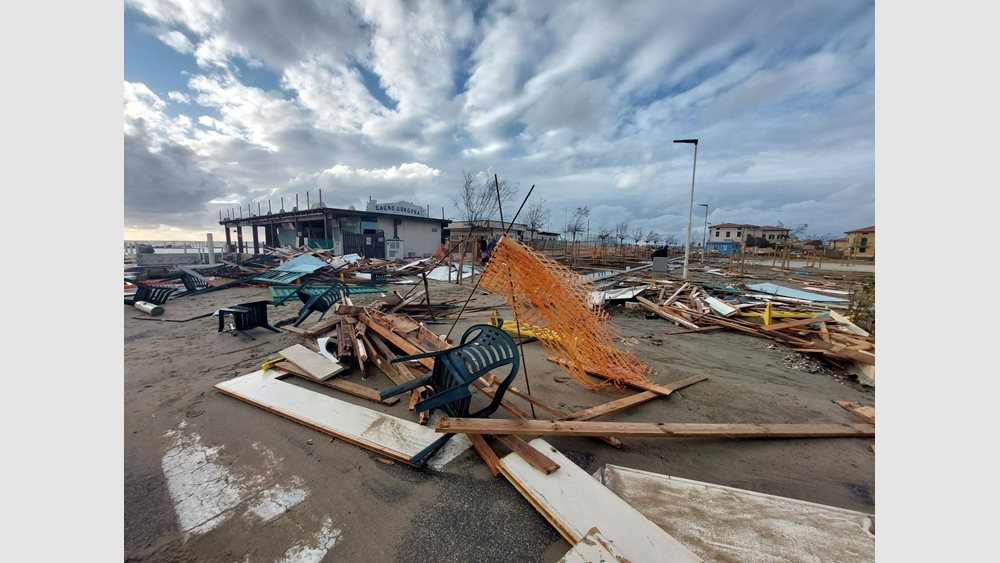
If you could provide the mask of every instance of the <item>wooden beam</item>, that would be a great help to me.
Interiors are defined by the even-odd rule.
[[[843,408],[852,414],[872,424],[875,424],[875,407],[872,405],[866,405],[856,402],[851,402],[840,400],[833,401],[839,406]]]
[[[690,329],[696,329],[701,327],[691,322],[667,312],[660,307],[654,304],[648,300],[638,295],[636,299],[642,306],[651,312],[660,317]]]
[[[361,316],[362,321],[372,330],[389,342],[397,346],[408,355],[420,354],[425,352],[425,350],[420,349],[403,337],[390,329],[374,321],[371,317],[366,314]],[[417,361],[429,369],[433,369],[434,362],[433,358],[422,358]]]
[[[481,435],[472,434],[474,435],[467,435],[474,449],[484,462],[493,476],[495,477],[499,475],[499,458],[491,447],[487,443],[484,437]]]
[[[654,392],[668,397],[675,389],[669,386],[652,383],[639,383],[625,381],[624,384],[635,388]],[[585,369],[586,373],[599,378],[611,380],[613,378],[595,371]],[[568,367],[569,363],[565,360],[549,356],[546,360]]]
[[[437,421],[436,432],[443,433],[487,434],[591,436],[610,435],[636,437],[695,437],[740,439],[749,438],[822,438],[845,437],[874,437],[874,425],[865,424],[808,423],[804,424],[686,423],[648,423],[522,420],[459,418],[444,418]]]
[[[576,412],[556,420],[575,420],[579,421],[588,420],[623,410],[649,401],[664,395],[650,391],[645,391],[630,396]],[[664,386],[674,391],[679,389],[707,379],[707,376],[695,376]]]
[[[343,392],[351,395],[387,405],[393,405],[399,401],[399,397],[392,397],[385,400],[381,400],[379,391],[375,389],[356,383],[342,379],[335,379],[323,381],[317,381],[297,366],[289,362],[278,362],[274,367],[300,377]]]
[[[762,330],[767,331],[775,331],[790,328],[805,326],[818,323],[832,322],[832,318],[828,316],[817,316],[812,318],[802,319],[797,319],[768,325],[761,327]]]
[[[547,475],[552,473],[560,468],[560,465],[556,463],[548,457],[517,436],[497,435],[496,439],[505,445],[520,456],[533,467]]]

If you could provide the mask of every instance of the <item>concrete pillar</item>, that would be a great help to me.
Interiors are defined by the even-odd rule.
[[[230,251],[232,247],[231,236],[231,232],[228,223],[225,228],[226,240],[226,251]]]
[[[213,237],[211,233],[206,233],[206,240],[208,248],[208,264],[215,264],[214,246]]]
[[[242,230],[242,225],[237,223],[236,227],[237,239],[237,252],[241,254],[245,252],[243,237]]]
[[[258,235],[258,226],[254,225],[251,227],[252,231],[252,236],[254,255],[258,255],[260,252],[259,240]]]

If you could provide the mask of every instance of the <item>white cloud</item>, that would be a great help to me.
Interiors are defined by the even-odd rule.
[[[171,100],[179,103],[190,104],[189,98],[184,94],[180,92],[176,91],[169,91],[168,94],[168,98]]]
[[[188,54],[194,52],[194,46],[188,38],[181,32],[174,30],[166,31],[159,34],[158,37],[161,41],[179,52],[184,54]]]

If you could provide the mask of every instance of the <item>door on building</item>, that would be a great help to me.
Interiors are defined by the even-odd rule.
[[[358,254],[368,258],[386,259],[386,250],[385,237],[383,231],[378,231],[374,233],[359,234],[343,233],[343,242],[344,254]]]

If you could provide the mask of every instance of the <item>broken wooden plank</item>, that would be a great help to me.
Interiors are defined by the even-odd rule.
[[[483,436],[474,434],[472,435],[467,435],[474,449],[487,466],[489,470],[494,477],[499,475],[499,458],[494,451],[488,444]]]
[[[279,354],[287,360],[300,368],[310,377],[317,381],[323,381],[346,369],[341,364],[332,362],[327,358],[299,344],[280,350]]]
[[[410,459],[441,436],[429,428],[303,388],[277,379],[284,371],[271,369],[258,371],[217,384],[213,387],[221,392],[353,444],[369,449],[389,458],[411,465]]]
[[[871,335],[869,332],[857,326],[846,317],[831,309],[828,313],[835,320],[842,325],[848,330],[853,333],[867,338]]]
[[[623,561],[672,561],[681,562],[700,561],[697,557],[679,542],[653,523],[546,442],[539,438],[529,442],[533,447],[551,457],[562,468],[548,476],[534,470],[521,456],[510,454],[500,460],[500,470],[515,487],[553,526],[570,544],[576,544],[594,527],[600,529],[602,533],[619,551]]]
[[[588,563],[621,562],[628,561],[614,546],[612,542],[603,536],[595,526],[556,563]]]
[[[387,405],[393,405],[399,401],[399,397],[392,397],[382,401],[379,390],[375,389],[356,383],[342,379],[332,379],[321,381],[317,381],[310,376],[297,366],[286,361],[275,363],[274,368],[282,370],[289,373],[320,384],[330,388],[338,390],[354,396]]]
[[[588,420],[620,411],[651,400],[664,395],[650,391],[645,391],[630,396],[576,412],[556,420]],[[674,391],[679,389],[707,379],[707,377],[698,375],[670,384],[663,386]]]
[[[671,304],[678,299],[682,292],[689,287],[690,283],[685,282],[665,301],[661,304],[665,306]]]
[[[656,315],[676,323],[687,328],[695,329],[699,328],[699,326],[680,317],[667,312],[660,307],[654,304],[648,300],[638,295],[635,299],[645,308]]]
[[[646,383],[629,381],[625,381],[624,384],[628,386],[657,393],[661,395],[668,396],[675,390],[671,387],[653,383]],[[569,362],[563,359],[549,356],[546,360],[565,366],[569,367]],[[613,378],[595,371],[585,369],[584,371],[589,375],[609,380]]]
[[[813,423],[787,424],[783,423],[765,424],[725,423],[643,423],[621,422],[563,421],[455,418],[442,418],[437,423],[436,431],[441,433],[490,434],[589,436],[613,435],[624,437],[703,437],[741,439],[764,438],[823,438],[846,437],[874,437],[874,426],[866,424]]]
[[[818,348],[830,353],[841,356],[866,364],[875,366],[875,355],[862,351],[848,349],[842,345],[827,343],[821,340],[814,340],[807,343],[807,346]]]
[[[872,405],[864,405],[860,403],[840,400],[833,401],[839,406],[843,408],[852,414],[872,424],[875,424],[875,407]]]
[[[417,347],[408,340],[387,327],[380,324],[373,319],[368,315],[363,315],[361,318],[370,330],[373,330],[387,341],[398,347],[408,355],[420,354],[426,351]],[[417,361],[429,369],[433,369],[434,358],[422,358]]]
[[[543,473],[547,475],[552,473],[559,469],[560,465],[533,447],[518,436],[496,435],[496,439],[513,451],[519,455],[533,467]]]
[[[823,315],[805,319],[798,319],[776,323],[761,327],[761,330],[770,332],[790,328],[806,326],[819,323],[831,322],[833,318]]]

